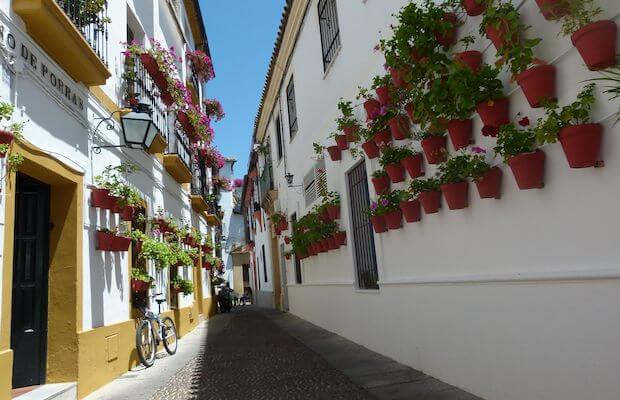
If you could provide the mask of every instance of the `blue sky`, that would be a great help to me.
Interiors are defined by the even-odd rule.
[[[235,177],[242,177],[247,171],[247,158],[249,153],[254,121],[258,107],[285,0],[200,0],[201,8],[206,27],[209,44],[216,74],[216,78],[207,84],[207,98],[217,98],[222,103],[226,116],[222,121],[213,124],[216,136],[215,143],[224,156],[236,158]]]

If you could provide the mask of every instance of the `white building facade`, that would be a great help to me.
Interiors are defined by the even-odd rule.
[[[288,2],[256,123],[255,146],[249,172],[252,200],[244,202],[254,245],[254,261],[261,289],[273,298],[274,271],[280,273],[290,312],[358,343],[486,399],[616,399],[620,391],[617,374],[620,364],[616,333],[620,327],[619,313],[613,305],[620,299],[617,235],[615,172],[620,170],[618,151],[618,127],[614,125],[617,106],[598,88],[591,120],[603,125],[604,137],[600,155],[605,168],[570,169],[559,143],[541,147],[546,154],[544,189],[519,191],[509,167],[496,159],[503,171],[501,200],[480,200],[471,183],[468,209],[449,211],[445,204],[438,214],[423,215],[421,221],[381,234],[373,234],[370,243],[357,238],[353,221],[369,219],[352,208],[353,183],[368,186],[369,201],[376,199],[369,175],[379,167],[377,159],[354,158],[349,151],[342,151],[342,161],[317,160],[312,144],[334,145],[328,134],[336,130],[337,104],[341,98],[353,101],[358,121],[366,120],[361,100],[355,100],[359,86],[369,87],[373,76],[385,74],[383,54],[375,49],[381,39],[390,37],[395,15],[408,0],[378,1],[307,0]],[[325,178],[327,190],[339,192],[341,203],[340,227],[347,232],[347,246],[301,260],[283,258],[282,250],[291,250],[284,241],[290,230],[276,237],[265,212],[284,212],[290,224],[306,215],[317,202],[317,182]],[[545,20],[535,0],[514,2],[525,25],[531,25],[526,36],[543,38],[533,52],[557,68],[557,97],[561,105],[572,103],[586,80],[600,75],[587,69],[569,37],[559,35],[560,24]],[[466,17],[462,12],[463,25],[458,28],[458,38],[474,33],[476,41],[470,48],[482,52],[484,63],[493,64],[497,58],[491,41],[477,33],[482,16]],[[504,75],[504,92],[509,96],[511,121],[520,113],[535,121],[542,110],[530,108],[519,86]],[[322,38],[320,14],[327,6],[331,25],[340,37],[326,60],[324,56],[326,43]],[[364,288],[359,247],[362,243],[375,269],[378,289]],[[595,2],[604,10],[598,18],[618,21],[620,3],[603,0]],[[492,150],[496,139],[481,135],[481,119],[474,114],[474,138],[476,145]],[[271,163],[274,186],[260,191],[260,180]],[[398,141],[420,150],[418,140]],[[264,226],[258,228],[254,212],[259,210]],[[437,166],[426,165],[426,176],[433,176]],[[391,187],[406,189],[408,181]]]

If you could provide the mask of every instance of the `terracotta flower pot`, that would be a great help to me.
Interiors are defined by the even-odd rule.
[[[602,135],[602,124],[585,124],[566,127],[559,132],[558,138],[569,164],[570,168],[585,168],[595,166],[598,160]]]
[[[519,188],[519,189],[523,190],[539,188],[544,188],[544,171],[545,153],[539,149],[533,152],[520,154],[509,159],[508,164],[512,171]]]
[[[482,121],[484,126],[491,126],[497,128],[510,122],[509,115],[509,102],[508,98],[500,98],[502,99],[492,100],[482,102],[477,105],[477,111]]]
[[[138,254],[142,252],[142,248],[143,242],[137,239],[133,245],[133,252],[136,254]]]
[[[358,138],[358,128],[355,126],[350,126],[348,127],[344,127],[343,130],[347,141],[351,143],[357,142]]]
[[[340,231],[335,233],[336,242],[337,242],[339,246],[347,245],[346,244],[346,231]]]
[[[409,118],[413,124],[419,124],[420,122],[420,120],[415,117],[414,112],[415,108],[413,103],[408,103],[404,107]]]
[[[174,100],[171,94],[166,90],[161,90],[160,93],[160,98],[165,105],[169,107],[174,103]]]
[[[402,212],[400,208],[398,208],[394,210],[389,212],[390,213],[385,214],[385,219],[387,228],[391,230],[394,230],[402,228],[402,216],[403,218]]]
[[[411,178],[416,178],[425,174],[422,168],[423,158],[422,154],[419,153],[414,155],[410,155],[401,160],[402,166],[406,169],[408,173]]]
[[[14,136],[12,132],[3,130],[0,130],[0,144],[5,144],[10,146],[10,145],[14,139]],[[0,158],[4,158],[6,153],[7,152],[0,152]]]
[[[337,147],[339,146],[328,146],[327,149],[328,152],[332,161],[340,161],[341,159],[341,150]]]
[[[461,3],[466,12],[469,16],[476,16],[481,15],[485,11],[486,7],[486,2],[481,0],[461,0]]]
[[[408,223],[412,223],[420,221],[421,217],[421,212],[420,203],[418,199],[413,199],[413,200],[401,202],[399,204],[406,222]]]
[[[92,188],[91,191],[91,206],[94,207],[106,209],[111,206],[110,205],[109,195],[110,189]]]
[[[336,135],[335,139],[336,143],[337,148],[342,151],[349,149],[349,145],[347,139],[345,135]]]
[[[150,286],[149,282],[147,282],[140,280],[132,278],[131,281],[131,286],[132,292],[136,293],[140,292],[144,292],[148,290]]]
[[[375,89],[380,104],[383,106],[391,105],[392,103],[392,99],[391,99],[389,86],[382,86]]]
[[[437,164],[443,162],[446,158],[447,153],[446,148],[446,136],[430,136],[430,137],[423,139],[421,143],[426,159],[429,164]]]
[[[370,219],[375,233],[383,233],[387,231],[386,220],[384,216],[371,216]]]
[[[374,139],[374,140],[378,147],[389,145],[391,142],[391,134],[389,129],[385,129],[375,134]]]
[[[191,123],[187,114],[183,111],[178,111],[177,114],[177,120],[180,124],[183,129],[184,132],[189,136],[194,136],[195,134],[195,130]]]
[[[288,230],[288,221],[284,220],[281,220],[278,225],[278,228],[281,230],[279,231],[284,231]]]
[[[334,221],[340,218],[340,205],[330,205],[328,206],[327,207],[327,212],[331,221]]]
[[[165,79],[155,59],[148,53],[140,54],[140,60],[142,64],[145,69],[153,79],[155,81],[159,81],[163,78]]]
[[[366,154],[369,159],[373,159],[379,156],[379,148],[373,139],[368,141],[362,144],[362,148]]]
[[[398,88],[403,88],[407,86],[407,84],[405,80],[405,76],[409,72],[403,69],[398,69],[390,67],[389,70],[391,77],[393,85]]]
[[[448,124],[448,133],[454,149],[457,150],[467,147],[472,141],[472,135],[473,123],[471,119],[466,119],[464,120],[451,120]]]
[[[563,16],[568,12],[568,8],[563,4],[562,0],[535,0],[541,12],[546,20],[554,20],[558,19]]]
[[[324,222],[330,222],[331,220],[326,208],[322,210],[319,216],[320,219]]]
[[[119,214],[122,212],[122,208],[120,205],[120,198],[116,196],[110,195],[109,196],[109,201],[111,202],[111,206],[110,211],[113,213]]]
[[[602,20],[587,25],[575,32],[571,36],[571,40],[573,44],[578,50],[587,66],[591,70],[601,70],[616,65],[616,54],[617,26],[614,21],[606,20]]]
[[[390,184],[390,180],[389,176],[385,175],[378,178],[372,177],[371,181],[374,187],[376,195],[386,194],[389,190]]]
[[[455,54],[454,58],[456,62],[469,68],[475,73],[478,73],[481,67],[482,63],[482,54],[478,51],[472,50],[468,50]]]
[[[516,80],[527,99],[531,107],[536,108],[541,107],[545,101],[553,101],[557,99],[556,92],[556,68],[552,65],[544,64],[546,65],[537,65],[532,67],[517,75]]]
[[[463,182],[444,184],[441,185],[441,190],[443,194],[449,209],[451,210],[462,209],[468,207],[468,191],[469,185],[467,181]]]
[[[323,252],[328,252],[330,249],[328,239],[323,239],[320,241]]]
[[[392,135],[395,140],[401,140],[405,139],[409,137],[409,121],[405,115],[397,115],[388,121],[390,129]]]
[[[367,119],[372,120],[376,119],[380,114],[381,110],[381,103],[375,99],[369,99],[365,101],[363,105],[367,115]]]
[[[447,22],[451,23],[451,28],[447,32],[443,33],[436,31],[434,34],[437,41],[441,46],[446,47],[450,47],[456,43],[457,25],[457,18],[456,14],[452,13],[446,13],[443,18]]]
[[[426,192],[421,192],[418,197],[423,209],[426,214],[430,214],[437,213],[441,205],[441,191],[428,191]]]
[[[123,221],[132,221],[134,216],[135,210],[133,206],[126,206],[122,208],[120,215],[120,216]]]
[[[96,235],[97,241],[97,250],[106,251],[127,251],[131,242],[130,238],[115,235],[111,233],[104,232],[98,231]]]
[[[501,185],[502,171],[499,167],[495,166],[490,169],[481,177],[476,181],[476,185],[479,195],[480,199],[490,198],[501,199]]]
[[[405,170],[402,164],[398,163],[392,163],[394,164],[389,164],[385,166],[385,170],[389,177],[392,183],[396,183],[404,181],[405,177]]]
[[[330,250],[335,250],[339,247],[335,240],[334,236],[331,236],[327,238],[329,251]]]
[[[508,23],[504,21],[499,28],[497,28],[491,25],[487,25],[485,28],[486,34],[489,39],[493,44],[497,50],[499,50],[508,43],[514,43],[518,41],[518,36],[516,33],[510,38],[506,37],[508,29]]]

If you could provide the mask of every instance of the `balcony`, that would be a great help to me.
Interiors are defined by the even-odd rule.
[[[219,225],[220,221],[220,206],[212,202],[208,204],[207,217],[207,221],[208,225],[212,226],[216,226]]]
[[[167,147],[164,156],[164,166],[173,178],[179,183],[192,183],[192,172],[190,168],[191,164],[191,154],[189,150],[189,140],[185,134],[179,129],[174,129],[168,133]]]
[[[204,163],[202,159],[194,161],[192,167],[193,173],[190,198],[192,208],[199,213],[205,213],[208,209],[209,205],[207,201],[209,189],[207,185],[206,173]]]
[[[259,182],[259,189],[261,202],[262,206],[267,212],[271,212],[276,199],[277,199],[277,190],[274,189],[273,173],[271,164],[267,164],[263,169]]]
[[[137,102],[145,103],[151,106],[152,114],[152,120],[158,129],[159,133],[147,151],[152,154],[159,154],[165,152],[167,144],[166,140],[169,130],[169,119],[166,107],[157,93],[157,89],[151,77],[140,62],[140,58],[136,57],[134,61],[134,65],[126,65],[124,77],[125,79],[125,100],[128,107]]]
[[[12,0],[13,11],[23,19],[28,33],[75,81],[83,83],[87,86],[94,86],[103,85],[111,75],[107,67],[108,50],[107,45],[108,40],[107,21],[107,5],[98,14],[88,14],[83,5],[83,1],[75,0]]]

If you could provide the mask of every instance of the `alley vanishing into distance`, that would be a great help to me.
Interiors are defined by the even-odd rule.
[[[422,373],[378,354],[289,314],[251,306],[236,307],[230,314],[219,314],[211,318],[200,328],[179,342],[179,354],[169,358],[162,354],[158,362],[160,371],[139,367],[92,394],[87,400],[131,400],[247,399],[413,399],[436,400],[473,400],[478,398]],[[186,361],[185,354],[198,354]],[[171,360],[175,364],[164,364]]]

